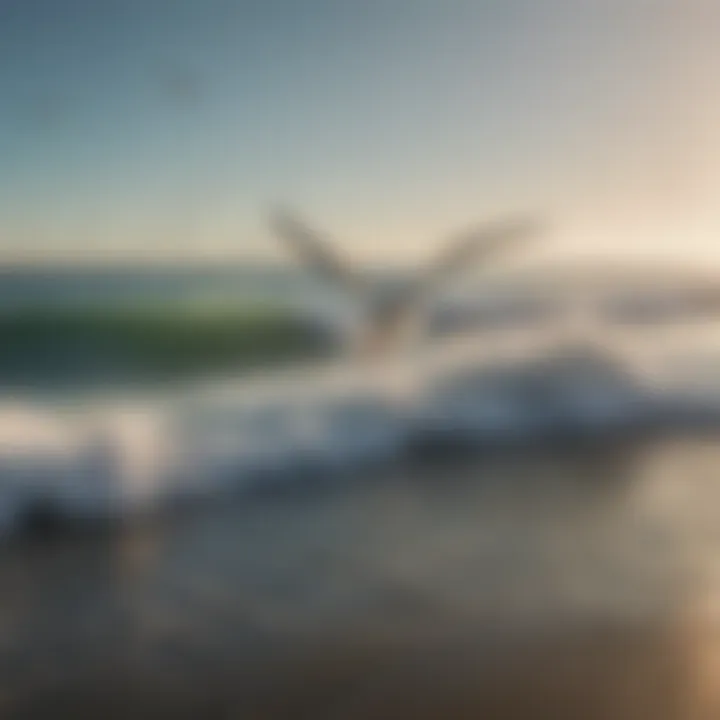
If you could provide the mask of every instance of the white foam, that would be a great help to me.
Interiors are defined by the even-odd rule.
[[[479,436],[531,428],[548,420],[547,408],[518,392],[515,380],[501,382],[496,369],[487,373],[488,356],[493,362],[503,355],[487,351],[481,363],[475,341],[456,345],[456,352],[401,359],[395,363],[368,369],[341,364],[300,368],[279,376],[264,376],[199,385],[167,396],[107,397],[74,404],[14,400],[0,403],[0,531],[12,530],[23,511],[39,498],[70,518],[120,515],[161,507],[181,499],[211,497],[252,488],[259,483],[291,482],[304,476],[304,470],[323,471],[340,481],[347,471],[373,463],[391,463],[403,452],[407,438],[419,428]],[[607,422],[637,408],[637,398],[624,396],[622,390],[581,377],[574,391],[565,394],[563,413]],[[448,385],[446,381],[474,369],[474,375]],[[521,363],[519,353],[511,361]]]
[[[21,511],[40,501],[69,518],[120,515],[155,508],[181,499],[211,497],[228,490],[242,490],[260,482],[288,481],[305,468],[337,472],[360,464],[365,460],[391,459],[401,449],[403,418],[376,380],[341,366],[303,369],[259,382],[226,382],[195,387],[169,397],[99,398],[66,407],[55,403],[8,401],[0,404],[0,527],[12,527]]]

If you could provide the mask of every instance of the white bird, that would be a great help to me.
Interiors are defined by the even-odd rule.
[[[361,318],[351,337],[350,350],[364,358],[385,357],[417,338],[423,327],[425,302],[446,283],[472,264],[489,263],[498,256],[535,237],[541,229],[539,223],[530,218],[512,218],[494,222],[453,235],[448,239],[442,252],[425,268],[416,273],[388,282],[379,282],[358,271],[330,247],[330,243],[323,233],[316,231],[289,210],[281,209],[271,213],[271,226],[274,232],[312,272],[350,294],[360,306]]]

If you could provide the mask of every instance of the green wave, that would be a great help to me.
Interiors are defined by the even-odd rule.
[[[190,303],[183,305],[159,305],[153,304],[99,307],[39,307],[0,312],[0,382],[39,381],[166,378],[189,374],[193,375],[274,364],[326,353],[330,350],[330,339],[307,319],[282,308],[257,304],[239,305],[215,303]]]

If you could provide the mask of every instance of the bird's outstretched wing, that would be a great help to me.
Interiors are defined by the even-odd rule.
[[[441,283],[472,266],[491,261],[503,253],[508,253],[537,238],[544,228],[536,219],[526,217],[502,220],[465,231],[451,237],[441,251],[420,276],[417,291],[424,292],[431,291]]]
[[[360,282],[358,275],[351,269],[348,263],[329,247],[330,243],[324,235],[312,229],[295,215],[286,209],[277,209],[271,213],[270,222],[273,231],[295,254],[312,272],[347,289],[358,289]]]

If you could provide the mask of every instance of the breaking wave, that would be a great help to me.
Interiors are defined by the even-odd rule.
[[[4,399],[0,406],[0,527],[5,535],[25,525],[30,517],[44,515],[71,521],[120,518],[135,513],[166,509],[185,502],[203,500],[322,477],[336,483],[364,469],[395,463],[420,448],[467,447],[544,437],[558,433],[623,429],[656,420],[702,409],[707,417],[719,410],[720,403],[685,401],[666,393],[663,397],[624,366],[595,353],[569,351],[529,362],[521,352],[516,360],[479,364],[475,361],[456,362],[409,360],[373,368],[334,364],[236,380],[218,381],[166,394],[86,398]]]

